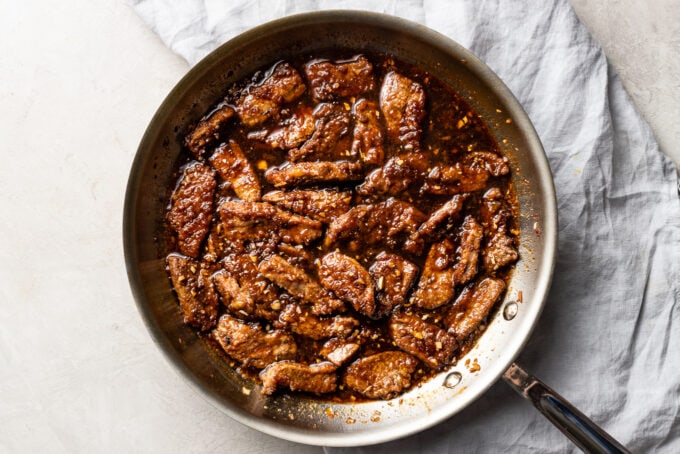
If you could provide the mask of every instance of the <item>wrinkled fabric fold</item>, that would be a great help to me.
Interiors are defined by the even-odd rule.
[[[661,153],[650,129],[635,109],[603,53],[566,1],[536,2],[490,0],[330,1],[246,1],[188,0],[180,3],[166,0],[136,0],[133,7],[170,48],[193,64],[225,41],[252,27],[284,15],[320,9],[360,9],[388,13],[421,23],[452,38],[471,50],[503,79],[529,114],[543,143],[554,177],[558,200],[559,224],[558,256],[552,289],[538,326],[519,359],[523,365],[571,401],[634,452],[680,452],[680,373],[680,208],[674,164]],[[417,453],[477,452],[530,452],[551,453],[576,452],[576,448],[540,415],[502,383],[498,383],[472,405],[442,424],[412,437],[376,446],[340,449],[326,448],[326,452]]]

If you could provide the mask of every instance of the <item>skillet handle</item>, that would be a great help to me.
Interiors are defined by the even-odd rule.
[[[627,449],[552,389],[514,362],[503,375],[504,380],[519,394],[528,400],[548,419],[580,448],[587,453],[630,453]]]

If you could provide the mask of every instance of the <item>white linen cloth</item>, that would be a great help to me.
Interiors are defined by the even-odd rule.
[[[538,327],[518,360],[635,452],[680,452],[680,208],[674,164],[659,151],[649,127],[636,111],[602,51],[565,0],[552,3],[492,0],[328,1],[302,1],[136,0],[133,7],[170,48],[193,64],[226,40],[256,25],[289,14],[320,9],[366,9],[391,14],[422,23],[456,40],[486,62],[510,87],[532,119],[548,155],[557,191],[559,215],[559,247],[553,286]],[[381,445],[355,449],[325,449],[329,452],[362,452],[371,453],[518,452],[562,453],[577,450],[574,446],[506,385],[498,383],[467,409],[440,425],[408,438]]]

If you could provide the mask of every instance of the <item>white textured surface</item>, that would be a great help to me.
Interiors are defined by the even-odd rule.
[[[150,117],[168,91],[189,67],[165,48],[125,3],[108,0],[89,2],[39,0],[30,2],[0,2],[0,123],[3,164],[0,168],[0,231],[4,239],[0,259],[0,452],[316,452],[320,450],[283,442],[247,429],[217,412],[182,381],[153,344],[138,315],[127,284],[123,262],[121,234],[121,215],[126,179],[136,146]],[[678,143],[679,70],[677,1],[636,2],[576,2],[577,10],[594,29],[632,95],[655,129],[665,150],[679,162]],[[667,282],[668,290],[678,284]]]

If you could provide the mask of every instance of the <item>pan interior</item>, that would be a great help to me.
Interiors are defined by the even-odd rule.
[[[556,209],[552,179],[541,144],[527,116],[503,83],[472,54],[447,38],[421,26],[388,16],[365,12],[335,11],[292,16],[260,26],[226,43],[200,62],[178,83],[155,114],[139,146],[128,183],[124,217],[124,244],[129,280],[140,311],[157,344],[188,380],[220,409],[241,422],[269,434],[297,442],[330,446],[364,445],[396,439],[424,429],[460,411],[496,381],[522,348],[539,316],[551,278],[556,242]],[[231,369],[223,355],[218,354],[183,323],[165,269],[162,248],[156,239],[160,237],[168,187],[173,184],[172,173],[180,152],[180,139],[187,125],[197,121],[234,82],[275,61],[330,48],[354,49],[390,54],[422,68],[449,84],[481,115],[510,162],[520,205],[520,260],[516,266],[503,305],[519,301],[517,315],[509,321],[498,310],[475,347],[455,365],[396,399],[355,404],[335,404],[297,396],[263,397],[256,386]],[[468,359],[480,365],[475,373],[464,366]]]

